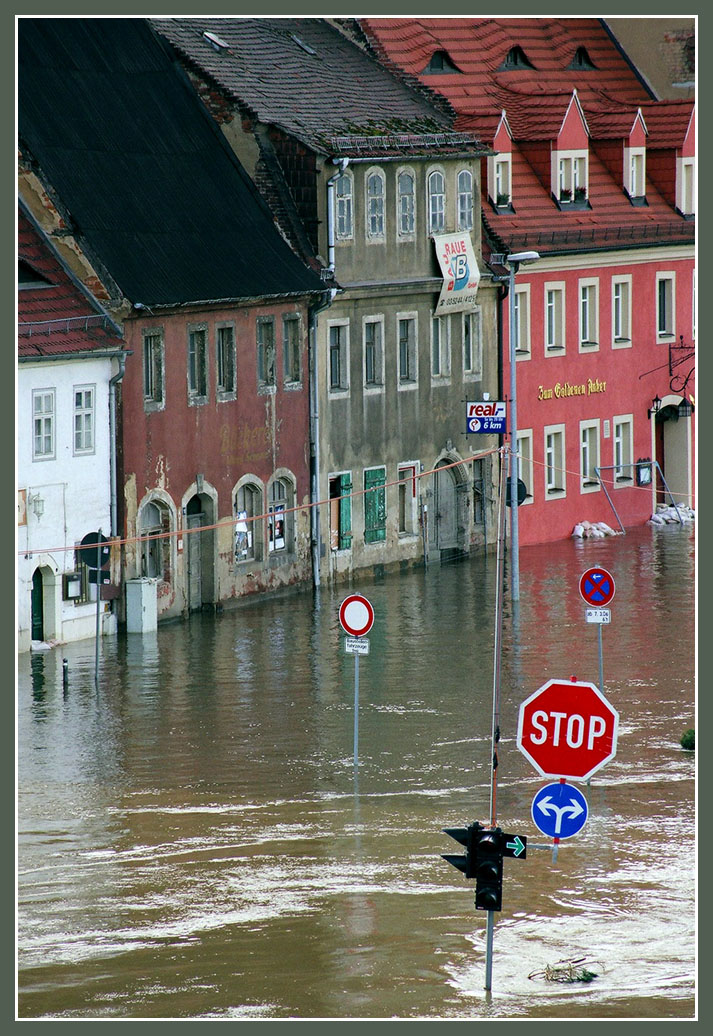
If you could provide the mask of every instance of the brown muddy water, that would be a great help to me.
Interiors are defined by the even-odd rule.
[[[528,847],[526,860],[506,859],[502,912],[495,915],[491,993],[485,991],[486,915],[473,909],[473,884],[440,857],[459,849],[441,830],[489,819],[495,581],[494,555],[358,584],[376,610],[369,655],[359,661],[359,767],[354,769],[354,656],[346,654],[337,612],[345,589],[254,600],[216,616],[201,614],[148,635],[123,635],[102,642],[97,685],[92,640],[18,658],[17,1017],[68,1019],[450,1019],[693,1018],[695,1014],[695,759],[678,741],[695,723],[694,534],[690,527],[643,527],[620,537],[521,549],[520,604],[515,613],[505,595],[497,812],[499,826],[544,846],[530,813],[533,796],[546,782],[515,746],[519,704],[549,678],[599,681],[597,629],[585,622],[578,578],[589,566],[604,566],[617,581],[610,625],[602,628],[603,690],[620,715],[617,755],[585,785],[590,815],[582,831],[553,849]],[[590,982],[554,983],[541,974],[560,960],[581,958],[596,975]]]

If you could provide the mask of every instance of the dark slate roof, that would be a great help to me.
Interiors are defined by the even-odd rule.
[[[63,356],[70,358],[72,354],[92,352],[118,351],[123,346],[109,319],[91,299],[73,282],[45,237],[27,216],[21,208],[18,214],[18,358],[23,359]]]
[[[472,134],[452,133],[453,113],[445,98],[433,96],[428,89],[401,71],[396,75],[323,18],[195,18],[152,19],[152,24],[166,37],[191,66],[199,70],[261,123],[277,126],[321,154],[411,154],[473,151],[479,142]]]
[[[20,146],[31,156],[70,214],[74,228],[129,300],[151,306],[227,301],[298,294],[322,290],[319,277],[296,257],[277,230],[269,210],[194,91],[169,46],[144,19],[20,18],[18,22],[18,119]]]

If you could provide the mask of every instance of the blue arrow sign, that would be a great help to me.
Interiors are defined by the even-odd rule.
[[[547,785],[538,791],[533,800],[531,812],[534,823],[545,835],[560,839],[571,837],[582,829],[588,817],[588,807],[586,799],[582,792],[572,785],[555,782]]]

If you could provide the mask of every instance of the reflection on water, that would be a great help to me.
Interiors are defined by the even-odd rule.
[[[678,744],[683,731],[694,725],[694,544],[690,530],[648,527],[618,538],[522,549],[519,612],[505,614],[497,805],[500,826],[545,845],[530,816],[532,798],[544,782],[515,747],[518,705],[547,679],[575,676],[598,684],[597,630],[585,621],[578,577],[592,564],[606,567],[617,581],[611,625],[603,628],[604,691],[621,714],[617,756],[585,786],[591,814],[583,831],[557,849],[529,849],[526,861],[506,860],[503,908],[495,923],[492,995],[484,992],[485,918],[473,909],[473,887],[439,855],[454,850],[441,828],[487,819],[489,807],[495,561],[490,557],[359,585],[376,609],[369,654],[359,662],[359,775],[353,767],[354,656],[345,654],[337,609],[345,591],[255,600],[230,611],[102,642],[98,686],[92,641],[18,659],[19,1016],[67,1018],[452,1018],[693,1017],[694,761]],[[550,983],[528,977],[561,959],[585,956],[601,962],[597,978],[587,985]]]

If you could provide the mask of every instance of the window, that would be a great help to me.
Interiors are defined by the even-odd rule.
[[[639,199],[645,197],[645,150],[642,148],[627,148],[625,150],[628,172],[628,181],[625,185],[629,195],[633,199]]]
[[[564,496],[566,491],[566,480],[564,443],[565,435],[563,424],[544,428],[545,456],[545,482],[546,498],[550,499]]]
[[[595,351],[598,346],[598,280],[579,280],[579,337],[580,351]]]
[[[556,284],[545,285],[545,346],[547,350],[563,350],[565,345],[564,336],[564,285]]]
[[[386,472],[384,467],[364,470],[364,536],[366,544],[386,540],[386,492],[385,488]]]
[[[397,178],[397,199],[398,209],[397,218],[398,232],[400,236],[410,236],[414,234],[415,228],[415,182],[413,174],[409,171],[400,171]]]
[[[350,473],[340,473],[329,477],[330,521],[330,549],[334,551],[351,549],[352,540],[351,517],[351,502],[352,482]]]
[[[485,494],[486,490],[485,479],[486,475],[483,458],[473,460],[472,464],[473,478],[473,521],[475,525],[484,525],[486,520]]]
[[[218,325],[216,329],[216,365],[217,389],[218,397],[222,399],[234,398],[236,394],[236,344],[234,327],[230,325]]]
[[[459,69],[454,65],[447,52],[442,49],[433,53],[429,62],[423,71],[423,74],[449,74],[458,73]]]
[[[335,186],[336,194],[336,235],[338,240],[352,239],[353,235],[353,183],[351,174],[345,172],[338,179]]]
[[[349,385],[348,378],[348,323],[329,324],[329,387],[332,392],[347,390]]]
[[[432,365],[431,370],[433,378],[446,378],[450,373],[450,322],[448,317],[434,317],[431,322],[432,333],[431,344]]]
[[[398,369],[399,387],[416,387],[418,371],[417,366],[416,315],[397,315],[398,337]]]
[[[276,478],[270,487],[267,524],[269,553],[284,551],[290,551],[292,547],[294,513],[292,509],[293,495],[291,484],[284,478]]]
[[[383,241],[384,235],[384,175],[378,171],[367,174],[366,182],[367,203],[366,208],[366,235],[368,240],[378,239]]]
[[[143,332],[143,384],[144,408],[148,411],[161,408],[164,403],[164,342],[162,330],[154,329]]]
[[[95,391],[93,386],[76,386],[74,390],[74,454],[90,454],[94,452],[94,407]]]
[[[695,167],[694,158],[677,159],[677,201],[679,210],[683,215],[690,216],[696,212],[695,183]]]
[[[275,328],[274,317],[259,317],[256,325],[257,343],[257,375],[259,388],[271,388],[275,386]]]
[[[560,203],[586,202],[587,190],[588,165],[586,153],[576,154],[571,154],[559,156],[557,163],[557,185],[556,196]]]
[[[205,326],[188,328],[188,355],[187,374],[189,402],[198,403],[204,403],[207,399],[207,330]]]
[[[473,180],[472,173],[468,170],[463,170],[458,173],[457,183],[458,189],[457,193],[458,203],[458,230],[471,230],[473,226]]]
[[[262,556],[262,541],[260,517],[262,513],[262,489],[254,483],[248,481],[241,485],[237,490],[234,503],[235,527],[235,559],[236,563],[248,560],[260,560]]]
[[[632,464],[633,448],[632,415],[625,416],[615,416],[613,420],[614,435],[613,442],[614,482],[615,488],[633,484],[633,468]]]
[[[463,375],[474,380],[482,379],[482,344],[481,321],[481,311],[478,309],[473,312],[462,314],[463,364]]]
[[[531,430],[518,430],[516,444],[518,471],[518,478],[524,482],[527,492],[523,504],[532,503],[534,498],[533,461],[532,441],[533,437]]]
[[[166,582],[170,581],[171,538],[168,534],[172,530],[171,511],[161,500],[152,500],[143,505],[139,513],[138,526],[141,553],[140,560],[142,577],[157,578]]]
[[[428,177],[428,197],[429,233],[441,233],[445,227],[445,181],[442,171],[432,171]]]
[[[616,278],[612,280],[612,313],[613,347],[631,347],[631,276]]]
[[[675,333],[674,288],[674,273],[658,273],[657,278],[657,335],[659,339],[673,337]]]
[[[530,333],[530,285],[524,285],[515,288],[514,299],[514,331],[516,359],[529,359],[531,354]]]
[[[383,367],[384,361],[382,344],[383,340],[383,323],[381,319],[365,319],[363,327],[364,382],[367,388],[380,388],[383,384]]]
[[[599,480],[595,470],[599,465],[599,420],[580,422],[580,466],[581,492],[588,492],[599,489]]]
[[[302,378],[301,363],[301,348],[300,319],[297,314],[284,315],[282,319],[283,335],[283,362],[284,382],[292,384],[300,383]]]
[[[33,460],[55,459],[55,390],[33,390]]]
[[[506,156],[508,157],[500,156],[494,160],[495,195],[494,199],[497,206],[506,206],[510,204],[511,200],[511,155]]]
[[[414,461],[406,464],[400,464],[398,468],[398,531],[400,536],[416,535],[418,531],[417,510],[417,474],[418,466]]]

